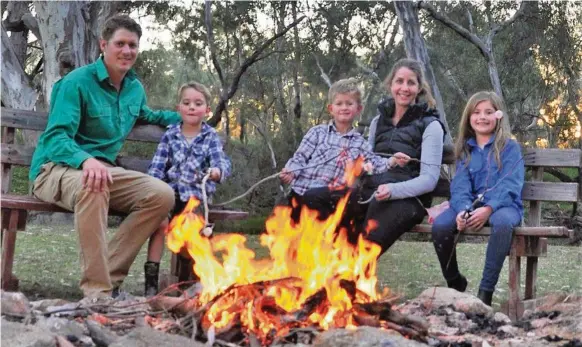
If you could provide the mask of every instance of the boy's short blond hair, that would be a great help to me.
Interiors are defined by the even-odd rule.
[[[343,79],[339,80],[332,84],[329,90],[328,95],[328,103],[333,104],[335,97],[339,94],[354,94],[354,95],[359,105],[361,101],[363,93],[361,89],[358,84],[358,80],[354,78]]]
[[[191,88],[197,91],[203,95],[205,99],[207,105],[211,105],[210,104],[211,95],[209,89],[204,85],[198,82],[194,81],[190,81],[180,86],[179,90],[178,91],[178,102],[180,102],[181,101],[184,90]]]

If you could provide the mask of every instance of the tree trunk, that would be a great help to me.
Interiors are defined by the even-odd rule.
[[[423,37],[421,33],[417,10],[414,7],[414,3],[406,1],[395,1],[394,4],[401,28],[402,28],[406,52],[408,57],[420,61],[424,68],[427,81],[431,87],[435,100],[436,100],[441,122],[443,123],[447,134],[445,140],[445,144],[452,144],[452,138],[450,134],[450,129],[447,122],[442,97],[436,81],[435,75],[433,71]]]
[[[98,39],[100,35],[99,30],[107,18],[114,12],[118,4],[111,2],[67,1],[68,2],[36,1],[34,3],[41,38],[44,57],[43,93],[46,104],[48,106],[53,85],[61,76],[61,66],[65,64],[74,68],[86,65],[94,61],[99,56],[99,48]]]
[[[491,82],[492,85],[494,90],[501,99],[504,100],[501,84],[497,67],[493,53],[490,53],[490,57],[488,57],[488,70]],[[492,49],[492,46],[487,48]]]
[[[13,31],[11,34],[10,39],[15,53],[21,65],[25,67],[29,30],[24,26],[23,30],[18,32]],[[10,22],[20,22],[25,13],[29,13],[28,6],[29,2],[23,1],[10,1],[7,6],[7,10],[9,13],[6,20]]]
[[[33,109],[37,99],[38,95],[32,87],[14,48],[11,41],[8,36],[4,26],[2,26],[1,42],[2,52],[1,88],[2,94],[1,99],[4,106],[10,108],[29,110]]]

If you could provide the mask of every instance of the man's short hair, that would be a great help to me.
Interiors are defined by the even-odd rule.
[[[105,21],[101,34],[101,38],[107,41],[109,41],[116,31],[121,28],[125,29],[136,34],[137,34],[139,40],[141,38],[142,32],[141,26],[133,19],[127,15],[114,15]]]
[[[363,94],[362,91],[358,85],[357,79],[353,78],[349,78],[340,80],[339,80],[332,84],[329,90],[328,95],[328,103],[331,104],[334,102],[335,97],[339,94],[354,94],[355,98],[356,98],[358,103],[361,104],[361,99]]]

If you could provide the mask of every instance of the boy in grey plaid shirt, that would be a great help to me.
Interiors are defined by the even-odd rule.
[[[334,210],[339,199],[347,193],[347,189],[344,176],[347,164],[362,155],[366,163],[365,168],[372,169],[374,174],[386,171],[393,161],[375,155],[369,143],[353,126],[353,120],[359,115],[363,108],[361,102],[362,93],[356,79],[350,78],[337,81],[331,87],[328,94],[328,104],[327,108],[332,117],[331,121],[327,124],[315,126],[308,131],[294,155],[287,163],[280,176],[281,181],[286,184],[291,184],[291,192],[289,198],[289,202],[293,208],[292,217],[295,222],[299,221],[299,216],[303,206],[319,211],[321,220],[326,219]],[[365,215],[358,206],[356,194],[351,194],[341,225],[346,227],[350,232],[353,228],[349,227],[353,218],[359,215]]]

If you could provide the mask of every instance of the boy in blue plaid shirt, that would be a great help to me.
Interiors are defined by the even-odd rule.
[[[181,86],[179,90],[179,102],[177,109],[182,118],[182,122],[170,126],[163,136],[148,170],[148,174],[166,182],[173,188],[176,196],[175,205],[171,217],[181,213],[188,201],[193,196],[202,201],[202,194],[201,185],[203,177],[209,172],[210,178],[206,184],[206,190],[209,202],[216,189],[216,182],[222,182],[231,173],[231,164],[229,159],[225,154],[216,131],[203,120],[210,111],[209,103],[210,93],[204,85],[196,82],[191,82]],[[164,233],[169,220],[165,220],[160,226],[158,230],[150,239],[148,247],[148,257],[145,266],[145,296],[157,295],[159,266],[164,246]]]
[[[359,115],[363,108],[361,102],[362,93],[357,84],[357,79],[350,78],[337,81],[331,87],[328,94],[328,111],[333,119],[327,124],[315,126],[308,131],[294,155],[287,163],[280,176],[281,181],[286,184],[291,184],[291,192],[289,198],[289,202],[293,208],[292,217],[296,223],[299,219],[300,211],[303,206],[317,210],[322,220],[326,219],[334,210],[339,199],[347,193],[347,189],[344,175],[348,162],[356,160],[359,156],[363,156],[366,162],[364,166],[365,170],[380,173],[387,170],[392,161],[375,155],[367,140],[353,128],[353,120]],[[351,225],[354,217],[365,214],[360,209],[356,194],[351,194],[340,225],[356,233],[351,235],[357,237],[357,232]],[[306,169],[300,168],[314,166]]]

